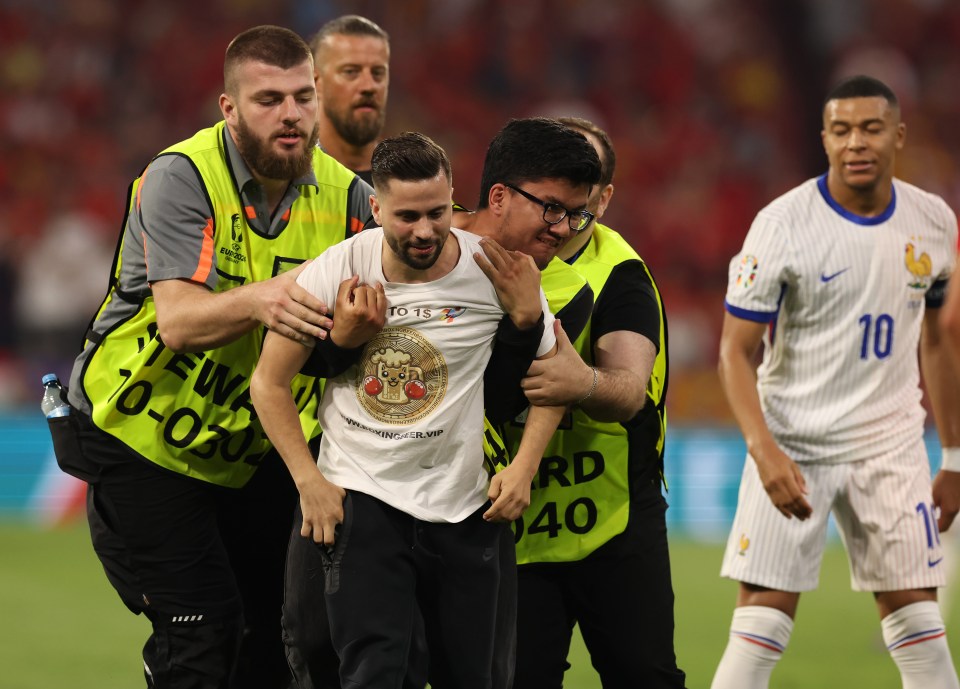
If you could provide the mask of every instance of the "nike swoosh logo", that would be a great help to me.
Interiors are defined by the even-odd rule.
[[[849,267],[841,270],[835,273],[829,275],[822,273],[820,277],[821,282],[826,283],[830,281],[849,270]]]
[[[932,568],[939,564],[943,559],[943,557],[941,557],[936,560],[932,561],[931,562],[928,558],[928,567]]]

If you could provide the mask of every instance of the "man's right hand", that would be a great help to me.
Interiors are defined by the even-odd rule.
[[[254,316],[270,330],[307,345],[312,345],[314,338],[325,339],[334,322],[329,318],[327,305],[311,294],[296,282],[297,277],[311,261],[307,261],[291,270],[270,279],[251,284],[250,288],[256,290],[257,297],[254,303]]]
[[[308,480],[297,485],[299,492],[303,518],[300,532],[303,537],[310,538],[316,543],[330,546],[334,544],[336,526],[343,522],[343,501],[347,493],[343,488],[325,479],[317,470]]]
[[[383,285],[379,283],[373,286],[361,284],[357,275],[340,282],[334,313],[333,327],[330,332],[331,341],[341,348],[352,349],[365,344],[382,329],[386,321],[386,311],[387,301]]]
[[[794,517],[804,520],[811,516],[813,509],[805,496],[807,492],[805,480],[798,465],[778,447],[775,446],[764,451],[762,461],[754,458],[762,484],[774,506],[788,519]]]

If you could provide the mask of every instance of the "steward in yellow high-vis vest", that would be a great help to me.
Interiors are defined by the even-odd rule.
[[[248,481],[271,446],[255,415],[249,396],[249,379],[259,355],[263,332],[259,327],[223,346],[203,352],[175,354],[158,337],[154,302],[150,293],[128,294],[120,284],[125,246],[120,243],[111,288],[88,337],[88,348],[79,380],[94,423],[149,460],[175,472],[227,487],[240,487]],[[202,180],[213,211],[200,263],[216,255],[217,292],[270,278],[312,258],[347,235],[348,194],[356,176],[319,150],[314,153],[313,170],[319,186],[305,186],[290,215],[287,226],[276,237],[262,234],[251,227],[225,158],[224,127],[223,122],[163,151],[159,156],[178,155],[189,159]],[[316,411],[319,387],[317,378],[298,376],[293,386],[305,434],[310,438],[318,434]],[[110,318],[119,299],[136,307],[118,321]],[[132,184],[130,212],[136,212],[140,178]]]
[[[622,422],[598,421],[574,403],[547,448],[533,482],[530,506],[514,524],[519,572],[518,644],[517,681],[521,686],[537,670],[539,657],[552,659],[548,666],[561,668],[567,645],[547,643],[545,627],[562,623],[551,610],[564,609],[568,618],[579,622],[596,666],[598,653],[617,657],[616,664],[599,663],[608,678],[623,677],[651,662],[665,683],[652,682],[650,686],[683,687],[683,673],[677,667],[672,648],[672,600],[664,518],[666,506],[661,490],[666,422],[665,399],[668,378],[666,317],[659,291],[647,266],[619,234],[596,222],[590,240],[571,264],[587,280],[596,294],[594,312],[604,312],[603,332],[597,332],[596,315],[572,346],[588,366],[597,365],[595,343],[605,334],[622,329],[634,332],[640,321],[626,307],[642,290],[658,318],[653,319],[656,354],[646,389],[646,403],[634,417]],[[507,448],[515,448],[521,425],[507,424]],[[653,636],[658,640],[630,656],[625,649]],[[614,647],[613,636],[632,640]],[[600,627],[612,630],[600,639],[595,635]],[[648,617],[633,615],[643,608],[652,611]],[[625,319],[617,327],[618,311]]]
[[[563,562],[581,559],[625,529],[629,513],[631,476],[662,471],[662,456],[666,427],[665,395],[667,378],[666,319],[659,293],[645,264],[621,236],[596,222],[591,240],[572,267],[588,281],[599,301],[612,271],[625,261],[638,261],[656,298],[660,313],[658,351],[647,390],[648,402],[638,416],[627,424],[597,421],[574,405],[552,439],[534,481],[530,507],[515,524],[518,565],[533,562]],[[585,362],[594,365],[590,321],[573,344]],[[506,430],[509,448],[516,449],[522,426],[512,423]],[[544,280],[544,290],[549,301],[551,297],[548,282]]]
[[[256,26],[241,33],[225,48],[221,122],[156,155],[131,187],[107,296],[93,319],[72,371],[69,395],[72,412],[53,434],[60,466],[87,481],[87,513],[92,543],[109,581],[130,611],[147,616],[152,628],[141,655],[147,684],[156,689],[214,688],[255,689],[288,687],[292,680],[280,631],[286,554],[299,490],[276,450],[267,441],[249,399],[248,384],[258,360],[265,327],[309,346],[331,326],[328,307],[295,282],[304,263],[365,226],[370,217],[370,186],[317,148],[319,108],[311,49],[296,33],[278,26]],[[304,375],[295,381],[300,425],[309,438],[320,433],[313,415],[319,382]]]

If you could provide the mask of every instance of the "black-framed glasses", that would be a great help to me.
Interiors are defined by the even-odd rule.
[[[559,224],[566,217],[569,228],[574,232],[579,232],[587,228],[595,216],[587,210],[571,211],[559,204],[545,201],[509,183],[504,183],[505,186],[518,193],[529,200],[543,207],[543,220],[551,225]]]

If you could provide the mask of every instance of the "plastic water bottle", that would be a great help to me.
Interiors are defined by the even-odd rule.
[[[53,373],[49,373],[42,377],[42,383],[44,387],[44,393],[41,402],[41,408],[47,419],[62,417],[70,414],[70,407],[64,396],[63,389],[57,375]]]

